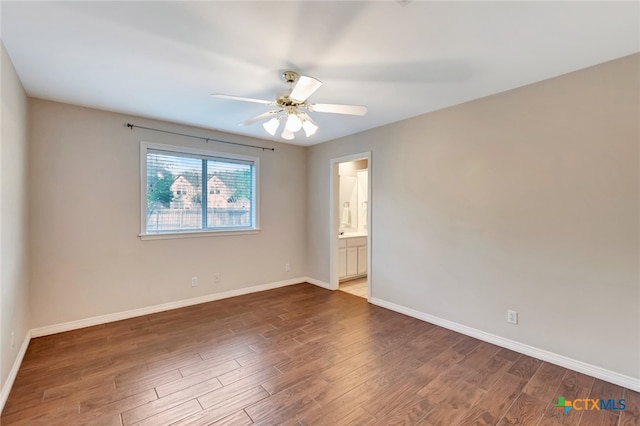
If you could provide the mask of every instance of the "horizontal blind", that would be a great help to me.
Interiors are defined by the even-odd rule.
[[[147,197],[146,234],[202,231],[213,230],[250,229],[255,227],[255,211],[256,189],[255,163],[249,160],[171,151],[158,149],[148,149],[146,155],[147,182],[146,187]]]

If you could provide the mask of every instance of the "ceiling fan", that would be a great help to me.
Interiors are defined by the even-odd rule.
[[[324,104],[312,104],[307,102],[308,98],[322,86],[322,82],[312,77],[300,76],[296,71],[285,71],[282,75],[285,82],[289,84],[289,90],[284,93],[277,95],[274,101],[215,93],[210,96],[218,98],[257,103],[276,107],[276,109],[264,113],[240,123],[240,125],[250,125],[265,119],[271,118],[263,123],[263,127],[270,135],[274,136],[280,127],[281,122],[286,123],[280,135],[284,140],[293,140],[297,131],[303,129],[307,137],[312,136],[319,127],[307,112],[318,112],[354,115],[365,115],[368,110],[366,106],[356,105]]]

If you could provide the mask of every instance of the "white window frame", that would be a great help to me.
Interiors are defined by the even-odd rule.
[[[153,143],[141,141],[140,144],[140,232],[139,237],[143,240],[172,239],[215,236],[255,234],[260,232],[259,219],[260,218],[259,209],[260,204],[259,199],[259,178],[260,174],[259,157],[247,156],[216,151]],[[184,231],[170,231],[159,233],[147,233],[146,215],[147,209],[147,151],[151,149],[154,150],[160,150],[182,154],[200,155],[210,157],[217,157],[223,159],[249,161],[253,162],[254,166],[254,204],[253,208],[252,227],[231,229],[204,229]]]

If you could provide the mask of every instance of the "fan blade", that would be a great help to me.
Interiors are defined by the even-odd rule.
[[[311,77],[306,76],[302,76],[298,78],[298,79],[290,94],[289,93],[289,98],[299,103],[303,102],[322,86],[323,83],[316,79]]]
[[[274,115],[282,111],[283,110],[272,110],[254,117],[243,122],[238,125],[243,126],[247,126],[264,119]]]
[[[215,93],[217,94],[211,94],[212,97],[216,97],[217,98],[233,100],[237,101],[241,101],[257,103],[268,105],[274,105],[274,102],[272,101],[265,100],[253,98],[243,97],[231,95],[219,94]]]
[[[354,105],[325,104],[313,104],[308,106],[310,111],[319,112],[333,113],[355,115],[364,115],[368,112],[368,108],[366,106]]]

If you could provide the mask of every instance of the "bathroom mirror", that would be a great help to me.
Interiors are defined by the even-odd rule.
[[[353,175],[340,175],[339,184],[340,188],[339,195],[339,202],[340,210],[339,214],[340,222],[340,231],[345,233],[354,232],[366,232],[367,228],[367,187],[368,181],[367,170],[354,170]]]

